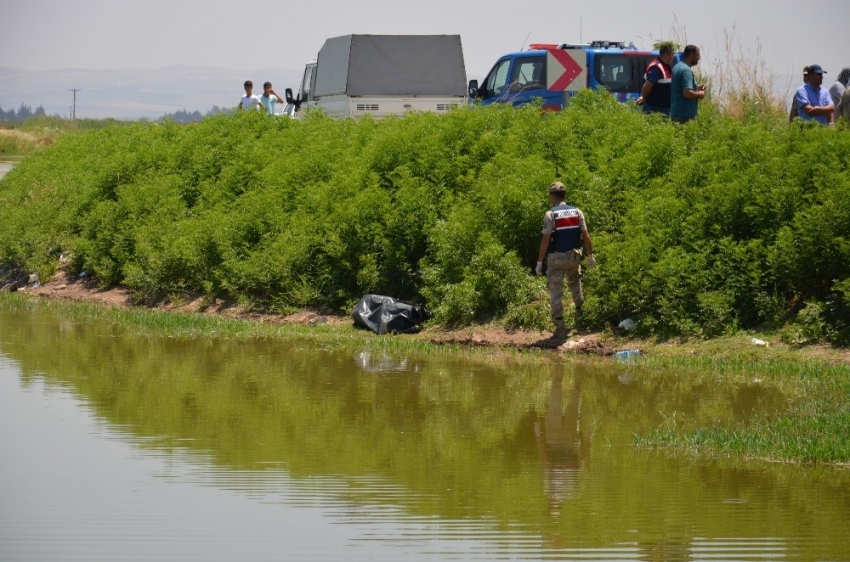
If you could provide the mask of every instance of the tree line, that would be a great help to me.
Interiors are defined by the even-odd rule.
[[[33,112],[31,106],[22,103],[18,109],[12,107],[5,111],[0,105],[0,121],[24,121],[30,117],[39,116],[45,116],[46,112],[42,105],[39,105]]]
[[[188,123],[201,121],[204,117],[209,117],[223,113],[230,113],[233,108],[221,107],[214,105],[210,110],[202,114],[199,110],[191,111],[186,109],[178,110],[172,113],[165,113],[158,121],[169,120],[178,123]],[[21,122],[33,117],[47,116],[46,110],[40,104],[34,111],[30,105],[22,103],[17,110],[12,107],[5,111],[0,105],[0,121],[12,121]],[[139,121],[149,121],[145,117]],[[61,117],[56,113],[55,117]]]

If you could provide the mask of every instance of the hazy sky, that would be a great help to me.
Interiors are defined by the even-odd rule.
[[[776,74],[796,74],[805,63],[818,62],[830,73],[825,81],[830,84],[843,66],[850,66],[850,42],[847,25],[850,20],[850,0],[821,0],[809,3],[787,0],[696,0],[689,2],[585,1],[536,2],[497,0],[486,2],[435,0],[413,2],[402,0],[223,1],[219,0],[0,0],[0,67],[16,67],[32,71],[65,68],[104,69],[131,68],[158,68],[169,65],[215,66],[247,71],[265,68],[298,68],[315,56],[326,38],[351,33],[376,34],[461,34],[469,78],[481,78],[501,54],[519,49],[528,37],[528,42],[574,42],[600,39],[633,41],[640,47],[649,47],[653,40],[685,31],[688,42],[701,46],[706,64],[723,54],[724,33],[734,30],[745,49],[754,50],[760,40],[763,57]]]

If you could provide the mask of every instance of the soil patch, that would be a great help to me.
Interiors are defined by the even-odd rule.
[[[73,276],[61,271],[46,283],[29,284],[23,287],[18,287],[18,291],[46,297],[57,298],[83,302],[94,302],[105,305],[123,307],[127,308],[132,305],[131,293],[124,288],[101,289],[96,280],[86,275]]]

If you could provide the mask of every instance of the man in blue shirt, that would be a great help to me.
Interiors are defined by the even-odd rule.
[[[265,82],[263,86],[264,92],[260,99],[268,115],[275,115],[274,108],[276,103],[283,101],[272,88],[272,84],[269,82]]]
[[[798,118],[807,121],[814,121],[824,125],[833,124],[835,109],[828,91],[821,86],[825,72],[819,64],[809,65],[808,81],[797,90],[795,97],[798,108]]]
[[[696,118],[698,107],[698,101],[704,99],[706,94],[706,84],[696,84],[692,68],[698,64],[700,59],[700,52],[697,46],[689,45],[684,48],[682,60],[673,69],[671,83],[671,105],[670,116],[673,121],[680,123],[685,123]]]

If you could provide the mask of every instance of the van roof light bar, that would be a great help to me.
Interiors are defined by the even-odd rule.
[[[633,42],[626,43],[621,41],[610,41],[598,40],[587,43],[563,43],[559,44],[543,43],[533,43],[529,45],[529,50],[576,49],[599,48],[605,49],[638,50]]]
[[[626,50],[626,49],[637,50],[633,42],[629,42],[627,45],[625,41],[614,41],[596,40],[591,42],[590,46],[594,48],[602,48],[606,49],[610,48],[614,48]]]

